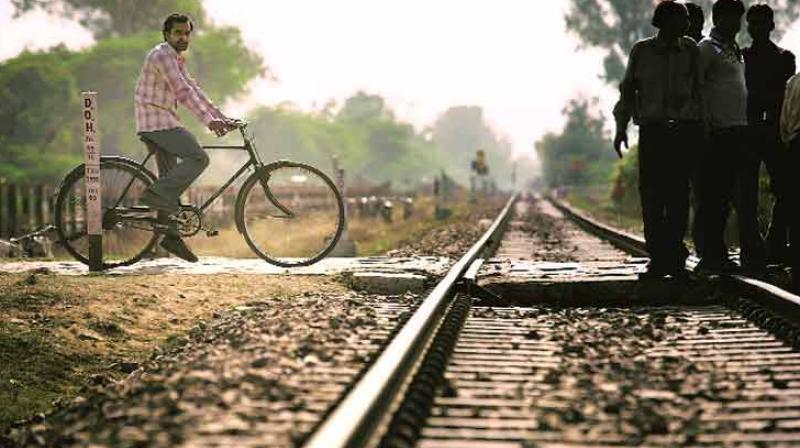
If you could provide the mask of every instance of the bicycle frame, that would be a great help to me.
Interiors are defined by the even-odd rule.
[[[241,123],[238,127],[243,139],[243,145],[205,145],[201,147],[204,149],[218,149],[247,151],[249,156],[248,161],[237,170],[230,179],[198,208],[202,215],[214,202],[230,186],[252,167],[256,171],[265,167],[265,166],[253,143],[253,139],[249,138],[246,133],[247,123]],[[289,217],[293,216],[292,212],[284,206],[275,198],[267,184],[268,174],[265,178],[261,178],[260,182],[264,190],[267,197],[278,209]],[[111,209],[115,211],[126,194],[136,178],[132,178],[121,194],[117,201]],[[151,150],[140,164],[141,168],[145,169],[146,164],[155,153]]]

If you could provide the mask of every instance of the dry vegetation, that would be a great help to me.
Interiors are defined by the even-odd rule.
[[[243,303],[257,299],[266,301],[300,295],[306,291],[345,291],[341,285],[323,278],[240,275],[197,276],[193,275],[59,276],[43,273],[0,274],[0,404],[0,430],[12,421],[50,410],[52,401],[70,398],[84,385],[107,377],[118,378],[132,370],[157,347],[180,340],[189,329],[200,321],[210,319]]]
[[[451,205],[454,214],[445,221],[437,221],[434,215],[434,199],[430,197],[419,197],[415,202],[413,215],[408,219],[404,219],[401,207],[395,209],[393,222],[387,222],[381,217],[362,217],[352,210],[348,228],[349,234],[356,244],[358,256],[369,256],[382,254],[396,247],[402,242],[412,240],[436,228],[451,225],[469,216],[470,208],[466,201]],[[252,258],[256,256],[247,245],[243,237],[232,224],[228,228],[221,229],[218,236],[209,238],[202,233],[187,240],[190,246],[199,256],[218,256],[238,258]],[[267,244],[270,239],[281,242],[281,252],[287,255],[287,239],[290,232],[293,241],[305,248],[316,247],[321,234],[330,233],[325,227],[326,221],[314,224],[286,226],[283,228],[274,227],[269,229],[264,239],[260,240],[267,247],[274,247],[271,243]],[[308,255],[304,248],[297,248],[300,254]]]

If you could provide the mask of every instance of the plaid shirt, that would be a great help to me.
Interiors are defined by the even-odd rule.
[[[143,132],[172,129],[182,126],[177,111],[178,101],[194,114],[198,120],[207,125],[214,119],[221,119],[225,117],[210,101],[187,71],[184,58],[167,43],[163,42],[152,49],[145,59],[135,93],[135,109],[137,125],[137,132]]]

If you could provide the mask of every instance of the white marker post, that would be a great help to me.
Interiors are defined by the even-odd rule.
[[[103,258],[102,245],[102,220],[100,166],[100,146],[97,122],[97,92],[82,92],[83,108],[85,169],[86,208],[85,222],[89,245],[89,271],[102,271]]]
[[[355,257],[357,252],[355,243],[349,235],[348,228],[348,224],[349,218],[345,187],[345,170],[341,167],[338,155],[333,155],[333,166],[335,178],[335,182],[343,201],[344,207],[344,225],[342,233],[337,244],[330,255],[344,257]]]

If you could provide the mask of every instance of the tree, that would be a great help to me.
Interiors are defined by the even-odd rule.
[[[565,18],[567,28],[580,39],[582,48],[596,48],[605,52],[603,77],[608,83],[618,84],[624,75],[625,62],[631,48],[636,41],[654,34],[657,30],[650,24],[656,0],[570,0],[570,6]],[[800,15],[800,0],[773,0],[768,2],[775,10],[776,30],[774,36],[778,39]],[[706,19],[706,29],[710,28],[712,0],[694,0],[704,8]],[[755,0],[743,0],[747,6]]]
[[[350,178],[361,178],[375,183],[392,182],[406,186],[417,182],[424,176],[438,170],[443,164],[440,150],[417,133],[411,124],[399,122],[381,96],[358,92],[346,100],[342,108],[334,112],[331,102],[320,112],[305,113],[290,105],[258,108],[250,113],[252,128],[259,142],[264,142],[257,147],[266,160],[285,158],[306,162],[319,167],[327,171],[334,155],[338,156]]]
[[[478,106],[455,106],[448,109],[438,117],[431,129],[431,138],[433,143],[442,149],[448,158],[450,166],[455,167],[452,171],[452,176],[465,184],[469,178],[470,162],[475,156],[477,150],[483,149],[486,153],[491,175],[498,183],[505,186],[510,185],[511,169],[511,145],[508,140],[494,131],[485,121],[482,108]]]
[[[58,178],[72,165],[79,160],[75,147],[80,145],[78,138],[78,126],[70,126],[72,118],[79,121],[79,108],[75,81],[70,72],[70,52],[62,48],[56,48],[45,57],[27,53],[0,65],[0,115],[0,176],[12,182],[34,182]]]
[[[360,90],[354,95],[346,99],[345,104],[337,115],[337,119],[343,121],[362,121],[388,119],[393,119],[393,112],[386,107],[385,101],[381,96],[377,95],[368,94]]]
[[[15,17],[35,9],[41,9],[49,13],[77,21],[93,33],[96,39],[133,35],[144,32],[155,32],[161,29],[164,18],[172,12],[181,12],[189,15],[197,27],[206,23],[206,15],[200,0],[11,0],[15,10]]]
[[[544,180],[549,187],[568,185],[588,185],[607,182],[612,174],[615,158],[603,126],[605,120],[602,114],[595,111],[598,103],[597,99],[576,98],[571,100],[561,113],[567,118],[561,134],[549,133],[536,143],[535,147],[541,163]]]

